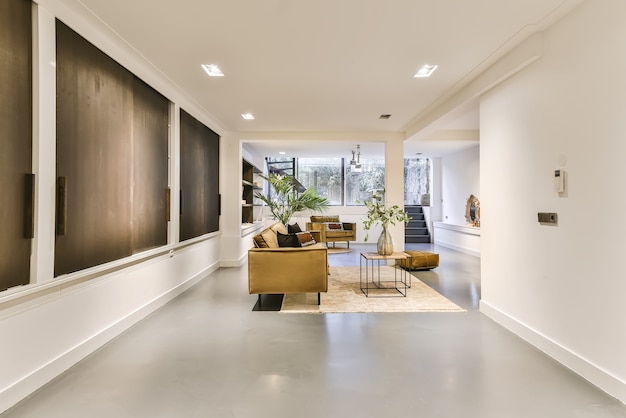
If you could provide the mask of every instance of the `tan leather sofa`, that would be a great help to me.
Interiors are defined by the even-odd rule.
[[[255,247],[248,250],[248,281],[250,294],[262,294],[313,293],[318,293],[318,305],[320,302],[320,293],[328,291],[328,250],[323,244],[319,243],[304,247],[278,247],[276,235],[276,231],[286,229],[282,224],[278,223],[265,229],[254,237]]]
[[[346,241],[348,249],[350,241],[356,241],[356,231],[357,233],[356,223],[341,222],[338,215],[336,216],[310,216],[310,222],[306,222],[306,229],[311,231],[315,230],[320,232],[320,241],[325,243],[332,242],[334,247],[336,241],[338,242]]]

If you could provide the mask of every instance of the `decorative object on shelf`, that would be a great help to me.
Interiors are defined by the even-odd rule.
[[[360,172],[362,167],[361,163],[360,162],[360,145],[357,144],[357,149],[356,151],[352,150],[352,158],[350,161],[350,168],[351,172]],[[356,155],[356,160],[355,158]]]
[[[471,194],[467,200],[465,218],[466,216],[466,221],[470,224],[475,227],[480,227],[480,203],[477,197]]]
[[[373,225],[380,224],[382,227],[382,231],[377,243],[377,250],[380,255],[388,255],[393,253],[393,242],[388,230],[389,224],[395,225],[398,222],[408,223],[410,218],[404,210],[397,205],[387,207],[383,202],[383,195],[379,192],[375,192],[370,199],[364,202],[367,208],[367,219],[363,222],[364,226],[364,230],[368,231]],[[369,239],[367,234],[364,241]]]
[[[272,173],[266,175],[259,175],[268,182],[274,192],[270,193],[266,196],[260,192],[255,192],[255,197],[264,202],[268,207],[274,218],[279,221],[284,225],[288,225],[291,217],[294,213],[307,210],[323,212],[328,208],[329,204],[327,199],[318,195],[316,190],[312,188],[308,188],[302,192],[298,192],[297,185],[300,185],[293,177]]]

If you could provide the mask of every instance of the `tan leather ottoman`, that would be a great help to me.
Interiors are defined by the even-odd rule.
[[[411,258],[404,259],[397,262],[399,266],[406,269],[415,270],[427,270],[432,269],[438,267],[439,263],[439,254],[425,251],[406,250],[404,253],[409,254]]]

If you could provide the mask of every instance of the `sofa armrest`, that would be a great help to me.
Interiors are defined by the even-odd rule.
[[[311,231],[318,231],[320,235],[320,241],[318,242],[326,242],[326,227],[325,223],[307,222],[306,225],[306,230]]]
[[[307,222],[306,225],[307,230],[316,230],[320,232],[320,242],[324,242],[345,241],[356,241],[357,223],[341,222],[342,226],[342,230],[337,233],[327,230],[326,223],[312,222]],[[351,232],[344,232],[349,231]]]
[[[354,223],[342,222],[342,226],[344,230],[349,230],[356,231],[356,223]]]

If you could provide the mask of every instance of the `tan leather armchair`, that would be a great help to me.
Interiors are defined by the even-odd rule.
[[[320,241],[326,243],[332,242],[334,247],[336,242],[346,241],[348,249],[350,241],[356,241],[356,234],[357,232],[356,223],[341,222],[338,216],[310,216],[310,222],[306,222],[306,229],[312,231],[319,231],[320,235]]]

